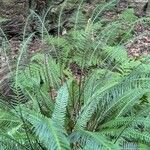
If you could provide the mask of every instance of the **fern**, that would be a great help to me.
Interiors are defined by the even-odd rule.
[[[51,119],[43,116],[41,114],[26,108],[22,109],[23,117],[27,120],[33,125],[35,133],[44,144],[44,146],[48,149],[70,149],[69,147],[69,143],[66,136],[68,134],[63,130],[64,124],[65,111],[66,107],[68,98],[67,86],[65,85],[59,90],[58,95],[56,100],[56,104]],[[63,107],[62,105],[63,103]]]
[[[67,105],[68,97],[69,95],[67,94],[69,94],[67,90],[67,85],[64,85],[58,92],[56,100],[55,108],[53,112],[52,118],[53,122],[57,124],[57,123],[62,126],[64,126],[64,122],[66,109]]]
[[[81,140],[82,146],[85,148],[83,149],[96,148],[97,146],[97,149],[105,149],[109,150],[114,149],[119,150],[119,146],[116,144],[111,143],[105,136],[99,133],[96,133],[83,130],[79,130],[75,132],[70,135],[71,141],[73,143],[77,142],[77,141]]]
[[[71,30],[65,27],[66,33],[61,35],[61,31],[63,16],[63,9],[73,4],[70,0],[66,6],[67,1],[63,2],[58,21],[58,36],[49,35],[45,25],[44,27],[46,17],[49,12],[49,9],[45,15],[43,21],[39,16],[32,12],[37,18],[41,35],[42,41],[49,45],[48,49],[42,53],[38,53],[31,57],[25,65],[23,57],[27,47],[27,43],[30,42],[32,35],[23,43],[17,63],[15,76],[12,76],[12,85],[13,95],[9,95],[8,103],[3,102],[7,100],[4,96],[0,106],[0,149],[45,149],[52,150],[81,149],[86,150],[90,149],[119,150],[125,147],[132,147],[132,143],[138,146],[143,145],[149,146],[150,138],[149,132],[150,124],[149,115],[150,109],[149,105],[150,81],[150,65],[149,56],[140,60],[132,60],[128,57],[124,44],[133,37],[133,27],[139,20],[134,16],[133,11],[128,9],[119,15],[119,20],[107,21],[101,18],[103,11],[114,7],[117,1],[115,0],[95,8],[90,18],[83,13],[82,8],[82,0],[77,9],[77,13],[74,11],[69,20],[71,24]],[[71,67],[76,64],[76,73]],[[24,36],[27,34],[24,30]]]
[[[134,14],[134,10],[132,9],[129,9],[125,10],[120,16],[119,15],[120,19],[122,19],[126,22],[130,23],[134,22],[138,19]]]

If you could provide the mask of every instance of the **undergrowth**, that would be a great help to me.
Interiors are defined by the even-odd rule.
[[[119,150],[126,146],[136,145],[140,149],[146,150],[150,145],[150,120],[149,116],[150,108],[150,56],[141,57],[139,60],[129,58],[125,46],[126,43],[133,39],[134,25],[137,23],[144,23],[149,22],[149,18],[138,19],[134,14],[132,9],[128,9],[119,15],[117,19],[110,21],[101,18],[103,11],[114,7],[116,1],[97,6],[94,10],[90,18],[85,15],[82,11],[82,1],[76,10],[69,19],[70,21],[71,29],[64,28],[61,33],[61,24],[63,17],[63,10],[65,9],[67,1],[62,6],[58,21],[58,34],[54,36],[49,34],[45,24],[48,11],[43,19],[34,12],[28,17],[24,31],[23,42],[20,47],[20,51],[16,62],[14,62],[15,67],[8,63],[10,67],[15,68],[11,70],[11,86],[13,93],[9,97],[1,96],[0,107],[0,150],[11,149],[18,150],[22,149],[43,150],[65,150],[69,149],[78,150],[89,150],[93,149],[98,150]],[[27,47],[35,33],[33,33],[26,38],[26,30],[28,22],[33,17],[37,18],[39,26],[38,31],[41,35],[42,42],[48,45],[47,49],[35,54],[30,58],[27,57],[28,54]]]

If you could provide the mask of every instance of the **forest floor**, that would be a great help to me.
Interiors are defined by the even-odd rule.
[[[141,56],[145,55],[150,54],[150,23],[148,24],[143,24],[137,23],[134,27],[133,36],[134,36],[133,40],[125,44],[125,46],[127,49],[129,57],[138,58]],[[102,17],[110,21],[114,20],[114,19],[118,18],[119,14],[123,11],[128,8],[128,5],[126,1],[125,1],[121,3],[113,10],[108,10],[104,12],[103,11]],[[37,36],[33,38],[28,46],[28,53],[30,57],[31,55],[29,54],[32,54],[36,52],[46,50],[48,49],[48,45],[42,42],[39,36]],[[22,44],[21,38],[17,35],[15,37],[15,35],[11,37],[10,36],[9,40],[11,48],[11,55],[10,53],[11,59],[16,60],[17,55],[20,49],[20,45]],[[78,80],[79,80],[83,73],[82,72],[78,66],[79,65],[74,64],[71,64],[70,68],[77,79]],[[0,80],[1,79],[6,76],[3,72],[3,70],[2,71],[0,70]],[[89,5],[87,5],[85,9],[90,9],[91,6],[92,8],[91,4]],[[4,59],[4,66],[6,66],[6,62]],[[138,9],[136,13],[135,11],[135,14],[139,14]],[[3,65],[1,65],[0,69],[2,68],[3,68]],[[143,15],[139,16],[137,17],[143,17],[141,16]],[[16,34],[20,34],[20,31],[19,33]],[[67,29],[66,29],[67,31],[69,30]]]
[[[137,23],[139,24],[135,25],[134,30],[134,34],[135,40],[133,41],[129,41],[131,42],[126,45],[128,52],[129,56],[139,57],[139,56],[143,55],[150,54],[150,24],[143,24]],[[126,1],[121,3],[120,4],[118,9],[121,9],[121,11],[127,8],[128,6],[127,2]],[[142,10],[136,9],[135,10],[135,14],[140,14]],[[141,15],[141,16],[139,15],[138,17],[142,17],[144,15],[142,13]],[[145,12],[142,12],[143,13]]]
[[[134,34],[133,32],[135,39],[131,41],[125,45],[128,51],[129,56],[132,57],[139,57],[142,55],[150,54],[150,24],[141,24],[139,23],[135,25],[134,30]],[[116,9],[107,11],[104,12],[103,15],[104,18],[109,20],[113,20],[113,19],[118,17],[118,14],[127,8],[128,8],[128,5],[126,1],[123,1],[118,5]],[[46,48],[48,46],[44,44],[42,44],[41,40],[37,37],[35,38],[34,38],[29,46],[29,53],[33,53],[41,50]],[[10,41],[12,52],[12,57],[15,57],[18,50],[19,50],[19,46],[21,42],[21,41],[17,39],[19,38],[13,37],[10,40]],[[135,14],[139,14],[138,10],[136,10]]]

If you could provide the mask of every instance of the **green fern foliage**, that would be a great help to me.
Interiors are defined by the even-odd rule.
[[[126,10],[120,15],[120,19],[122,19],[127,22],[130,23],[134,22],[139,18],[134,15],[134,10],[132,9],[128,9]]]
[[[26,64],[22,67],[20,61],[22,57],[23,49],[21,50],[17,65],[16,70],[11,79],[12,94],[7,98],[0,94],[0,150],[7,150],[11,149],[20,150],[20,149],[27,150],[88,150],[119,150],[135,146],[145,149],[150,146],[150,119],[149,115],[150,111],[150,57],[143,57],[137,60],[128,57],[127,50],[125,47],[126,42],[132,39],[133,35],[132,32],[134,26],[138,20],[131,9],[127,9],[111,22],[100,18],[105,10],[112,8],[116,5],[117,1],[113,0],[103,5],[98,5],[93,11],[90,17],[83,12],[82,1],[76,11],[71,14],[67,25],[63,26],[61,23],[63,13],[68,5],[73,3],[68,1],[69,4],[61,8],[61,13],[59,16],[58,35],[52,35],[46,32],[45,22],[42,22],[42,29],[41,34],[42,42],[46,44],[48,48],[31,56]],[[70,23],[71,29],[65,27]],[[39,22],[43,20],[37,15],[36,17],[40,19]],[[28,38],[29,42],[32,35]],[[28,44],[25,42],[24,47]]]

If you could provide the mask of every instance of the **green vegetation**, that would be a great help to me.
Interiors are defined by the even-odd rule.
[[[105,3],[96,7],[90,17],[83,13],[82,8],[82,3],[80,3],[75,12],[69,17],[70,29],[61,29],[61,23],[63,20],[63,11],[68,6],[66,1],[62,7],[58,19],[58,30],[57,35],[52,35],[48,33],[46,16],[39,17],[33,10],[28,18],[24,29],[23,42],[22,42],[17,60],[13,65],[9,64],[11,70],[10,75],[11,85],[13,94],[6,96],[1,95],[0,106],[0,150],[7,150],[65,150],[69,149],[78,150],[120,150],[124,147],[124,143],[128,144],[132,143],[138,146],[140,150],[147,150],[150,146],[150,76],[150,56],[144,56],[137,59],[129,58],[125,46],[130,40],[134,39],[133,32],[134,25],[138,23],[148,23],[150,19],[145,17],[137,18],[132,9],[128,9],[119,14],[118,18],[110,21],[102,17],[103,11],[107,9],[114,9],[116,2]],[[28,24],[32,18],[36,18],[37,23],[42,42],[48,46],[48,49],[36,53],[30,58],[28,58],[28,45],[35,33],[27,36],[26,29]],[[9,44],[6,38],[4,44],[7,51]]]

